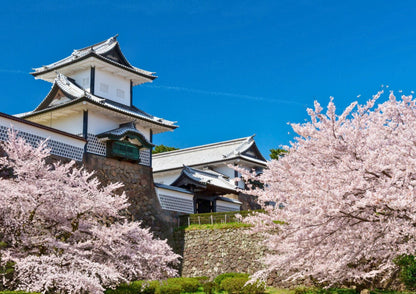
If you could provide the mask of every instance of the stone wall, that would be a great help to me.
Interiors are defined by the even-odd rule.
[[[238,199],[241,203],[242,201],[241,210],[245,211],[248,210],[256,210],[261,209],[261,207],[257,202],[257,197],[243,193],[239,193],[238,198]]]
[[[230,272],[236,272],[253,273],[261,268],[260,258],[264,257],[266,253],[266,247],[262,244],[263,238],[260,234],[249,234],[247,228],[237,228],[234,229],[200,230],[182,231],[183,236],[179,236],[180,232],[175,235],[178,239],[183,237],[183,258],[181,272],[182,276],[186,277],[207,276],[213,278],[220,274]]]
[[[156,194],[153,182],[153,176],[151,167],[141,165],[88,153],[86,153],[82,163],[87,170],[95,172],[102,185],[107,185],[110,183],[120,182],[125,186],[119,189],[116,193],[120,193],[125,192],[131,205],[129,209],[131,220],[141,220],[144,227],[150,227],[152,232],[159,238],[167,239],[172,247],[173,233],[175,228],[178,224],[178,217],[180,213],[162,210]],[[66,162],[71,160],[54,155],[50,155],[46,160],[47,163],[52,163],[57,161]],[[0,177],[6,178],[12,175],[11,171],[7,169],[0,169]],[[0,157],[5,155],[3,150],[0,145]],[[77,163],[80,168],[81,163]]]
[[[124,191],[131,205],[129,209],[132,220],[141,220],[145,227],[150,227],[153,233],[160,238],[172,240],[172,236],[174,228],[177,223],[178,213],[162,210],[154,188],[152,171],[151,167],[140,165],[137,164],[88,153],[84,155],[84,164],[87,169],[94,172],[104,186],[112,182],[120,182],[125,186],[115,193],[121,193]]]

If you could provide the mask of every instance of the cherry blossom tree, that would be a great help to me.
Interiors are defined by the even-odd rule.
[[[240,169],[246,179],[255,179],[265,184],[263,189],[256,188],[250,192],[256,196],[267,212],[248,218],[258,231],[262,230],[268,233],[267,242],[272,253],[264,260],[266,268],[255,274],[254,278],[266,278],[270,273],[275,273],[289,281],[299,282],[308,277],[327,285],[346,283],[367,284],[380,279],[388,280],[397,269],[393,261],[399,254],[414,254],[416,246],[416,105],[412,96],[403,96],[398,100],[391,92],[388,101],[375,105],[382,93],[380,92],[364,105],[360,106],[354,101],[342,114],[338,115],[331,97],[325,114],[317,101],[313,109],[307,109],[311,122],[291,125],[298,136],[285,149],[289,151],[284,157],[268,162],[268,167],[260,177]],[[267,205],[274,202],[275,206]]]
[[[8,141],[2,146],[7,156],[0,159],[0,168],[10,174],[0,179],[0,240],[4,246],[0,246],[0,264],[14,265],[14,274],[11,280],[3,279],[3,284],[9,287],[28,291],[70,293],[103,293],[105,288],[114,286],[121,282],[136,279],[159,279],[176,275],[176,270],[171,267],[178,263],[178,255],[174,254],[165,241],[154,239],[148,229],[141,228],[140,222],[127,222],[125,215],[128,204],[125,194],[117,195],[113,192],[122,186],[118,183],[102,187],[94,174],[76,166],[74,162],[67,163],[55,162],[51,164],[46,163],[49,152],[44,142],[33,148],[11,131]]]

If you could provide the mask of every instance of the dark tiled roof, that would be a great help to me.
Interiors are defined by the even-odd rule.
[[[182,174],[180,177],[183,175],[194,181],[195,181],[204,185],[209,185],[218,187],[227,190],[236,191],[237,187],[226,178],[223,174],[210,170],[203,170],[192,168],[187,166],[183,166]],[[172,184],[174,185],[176,181]]]
[[[120,127],[109,131],[107,131],[97,135],[98,138],[103,138],[110,137],[119,139],[125,136],[132,135],[136,137],[140,138],[140,140],[145,147],[150,147],[155,145],[151,144],[140,131],[136,129],[134,122],[128,122],[130,123],[121,124]]]
[[[153,72],[148,71],[132,66],[127,60],[122,53],[120,49],[119,44],[117,40],[117,35],[104,41],[81,49],[75,50],[73,52],[70,56],[48,65],[36,68],[34,70],[31,74],[35,76],[41,75],[41,74],[56,70],[62,67],[87,58],[90,57],[95,57],[102,60],[139,75],[152,80],[156,78]],[[118,58],[111,58],[109,53],[116,52]]]
[[[30,117],[50,110],[59,108],[64,106],[82,101],[88,101],[106,108],[126,114],[136,118],[142,119],[173,129],[177,128],[174,122],[163,119],[149,114],[133,106],[132,107],[107,99],[93,95],[81,88],[64,75],[58,73],[50,92],[46,97],[34,111],[18,114],[15,116],[25,118]],[[63,91],[69,99],[60,103],[49,106],[53,98],[52,93],[56,87]]]
[[[258,150],[255,143],[254,136],[247,137],[221,142],[172,151],[155,154],[153,157],[153,170],[156,172],[180,168],[184,165],[189,166],[195,166],[212,163],[213,162],[222,162],[233,159],[240,158],[256,163],[260,166],[266,166],[266,161],[259,151],[257,157],[251,157],[243,155],[250,149]]]

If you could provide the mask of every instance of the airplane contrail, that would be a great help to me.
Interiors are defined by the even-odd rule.
[[[296,105],[305,106],[305,105],[296,101],[289,100],[285,99],[277,99],[260,96],[256,96],[234,93],[227,92],[211,91],[204,90],[189,88],[176,86],[156,85],[142,85],[151,88],[157,88],[161,89],[179,91],[206,95],[219,96],[223,96],[250,100],[257,101],[261,101],[273,103],[293,104]]]

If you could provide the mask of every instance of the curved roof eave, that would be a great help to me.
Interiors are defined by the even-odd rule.
[[[66,103],[64,103],[45,109],[38,111],[34,111],[26,113],[20,116],[22,118],[28,118],[41,114],[45,113],[49,111],[56,110],[67,106],[74,105],[81,102],[87,102],[107,109],[113,111],[126,115],[127,115],[146,121],[163,127],[172,129],[173,130],[177,128],[179,126],[166,124],[152,120],[152,119],[137,115],[132,114],[127,112],[112,108],[103,104],[92,100],[87,98],[88,97],[82,96],[84,97],[77,98]]]
[[[75,59],[70,60],[67,62],[63,62],[63,63],[56,66],[51,66],[51,67],[44,70],[35,71],[30,73],[32,76],[37,77],[47,73],[50,73],[51,71],[55,71],[66,66],[77,63],[77,62],[82,61],[91,57],[94,57],[98,59],[120,68],[128,71],[132,73],[148,79],[153,80],[157,78],[157,76],[151,75],[146,74],[139,71],[134,67],[131,68],[127,66],[118,63],[108,58],[102,56],[93,51],[92,51],[80,57]]]
[[[61,90],[65,95],[67,97],[72,100],[79,98],[73,95],[58,85],[59,84],[55,81],[52,86],[51,89],[44,99],[41,102],[34,110],[33,112],[42,110],[50,104],[52,99],[53,99],[58,90]]]
[[[261,167],[266,167],[267,165],[267,161],[262,161],[246,156],[240,154],[233,157],[226,158],[222,160],[219,160],[207,162],[202,162],[194,164],[186,165],[189,167],[193,168],[201,166],[209,165],[219,163],[225,163],[231,161],[231,162],[237,160],[242,160],[257,164],[263,166]],[[183,168],[183,165],[178,166],[167,169],[154,170],[153,173],[160,173],[177,170]]]

